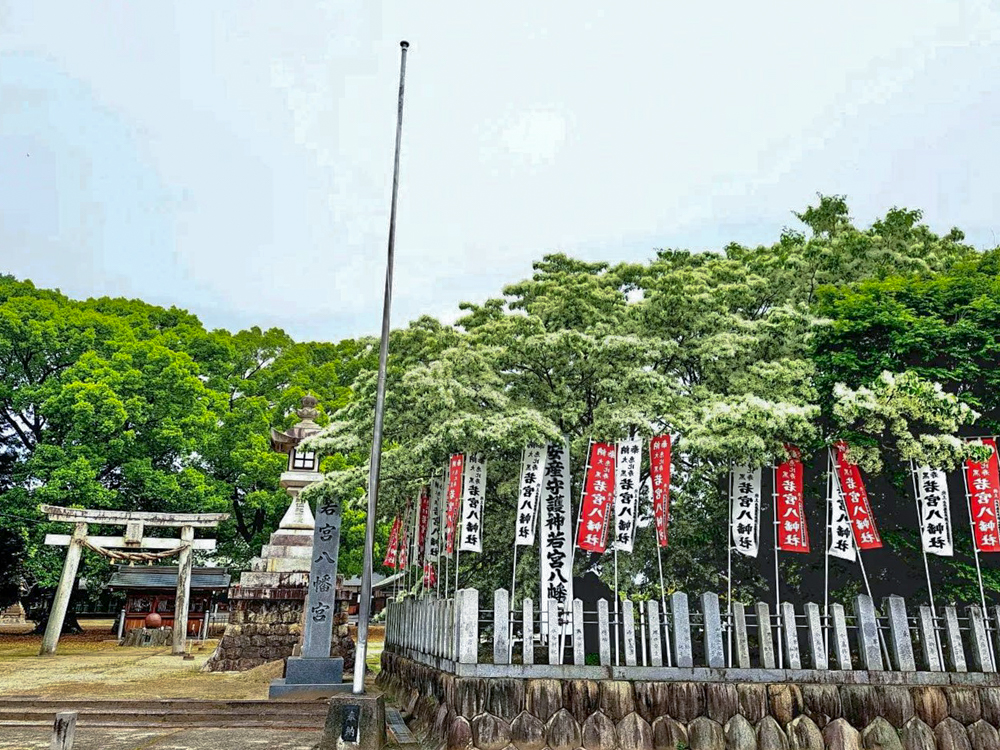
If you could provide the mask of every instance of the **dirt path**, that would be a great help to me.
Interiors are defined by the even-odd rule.
[[[194,647],[194,661],[170,655],[169,648],[120,647],[102,623],[79,635],[61,637],[57,655],[39,658],[40,636],[12,633],[0,633],[0,696],[34,696],[52,698],[139,699],[191,698],[212,699],[267,699],[269,682],[282,674],[282,661],[273,662],[243,673],[204,673],[200,671],[218,642],[209,639],[201,649]],[[382,643],[373,637],[368,655],[368,665],[377,669]]]

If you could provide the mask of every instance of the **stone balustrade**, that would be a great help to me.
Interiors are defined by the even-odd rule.
[[[693,612],[687,594],[677,591],[668,598],[666,612],[655,599],[642,602],[622,601],[617,611],[604,599],[589,613],[578,599],[562,613],[551,600],[546,612],[536,612],[530,598],[513,610],[507,590],[496,590],[492,609],[482,609],[477,589],[461,589],[453,599],[405,599],[388,605],[385,649],[459,676],[479,677],[612,679],[785,681],[889,684],[902,678],[915,684],[978,684],[995,674],[1000,648],[1000,606],[985,613],[976,604],[966,607],[961,618],[955,607],[943,607],[943,616],[936,617],[929,606],[919,606],[914,617],[900,596],[885,598],[881,615],[868,595],[858,595],[849,614],[841,604],[832,604],[826,614],[818,604],[808,603],[799,611],[785,601],[773,615],[768,604],[760,601],[750,612],[739,602],[724,610],[716,593],[702,593]]]

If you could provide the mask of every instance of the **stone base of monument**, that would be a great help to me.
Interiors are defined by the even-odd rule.
[[[384,697],[378,693],[369,693],[358,695],[348,693],[331,697],[323,736],[316,750],[382,750],[386,741]]]
[[[285,677],[273,680],[269,689],[269,699],[305,700],[328,697],[351,690],[352,684],[343,682],[343,658],[317,658],[294,656],[287,658],[285,666]]]

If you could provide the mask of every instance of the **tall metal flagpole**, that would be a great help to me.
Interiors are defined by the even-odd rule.
[[[383,310],[373,438],[368,485],[368,501],[358,624],[358,641],[355,657],[352,689],[355,694],[364,694],[364,684],[371,599],[374,536],[383,430],[386,372],[387,364],[395,238],[396,213],[399,179],[401,135],[404,95],[404,86],[408,41],[400,41],[401,53],[394,163]]]

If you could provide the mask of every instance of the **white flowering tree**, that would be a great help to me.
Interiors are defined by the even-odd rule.
[[[831,323],[814,312],[815,294],[825,283],[869,279],[897,267],[905,271],[943,269],[970,252],[955,235],[939,239],[917,226],[912,212],[894,212],[866,232],[852,228],[835,200],[824,198],[813,214],[803,214],[815,231],[811,239],[789,231],[773,247],[728,247],[724,253],[661,251],[648,264],[589,263],[553,254],[536,263],[531,278],[505,288],[502,297],[464,306],[465,314],[453,328],[424,320],[394,334],[390,349],[380,520],[387,523],[454,452],[483,453],[488,460],[484,553],[463,562],[462,582],[490,589],[509,575],[519,463],[524,445],[569,437],[576,504],[589,441],[670,433],[677,436],[669,554],[663,558],[670,587],[718,588],[726,549],[725,476],[733,464],[769,465],[783,456],[786,442],[820,455],[827,442],[848,432],[871,438],[857,447],[865,468],[877,470],[881,447],[904,457],[946,458],[959,456],[950,438],[972,415],[930,384],[896,377],[894,395],[872,391],[872,398],[838,389],[835,421],[816,367],[813,339]],[[339,411],[313,446],[342,458],[314,492],[361,498],[372,429],[374,374],[362,373],[355,385],[354,401]],[[647,594],[656,569],[648,507],[643,508],[635,555],[619,557],[623,586]],[[577,570],[594,569],[610,581],[609,557],[577,554]],[[748,594],[761,584],[758,571],[748,562],[735,571]],[[525,554],[522,573],[532,577],[536,560]]]

